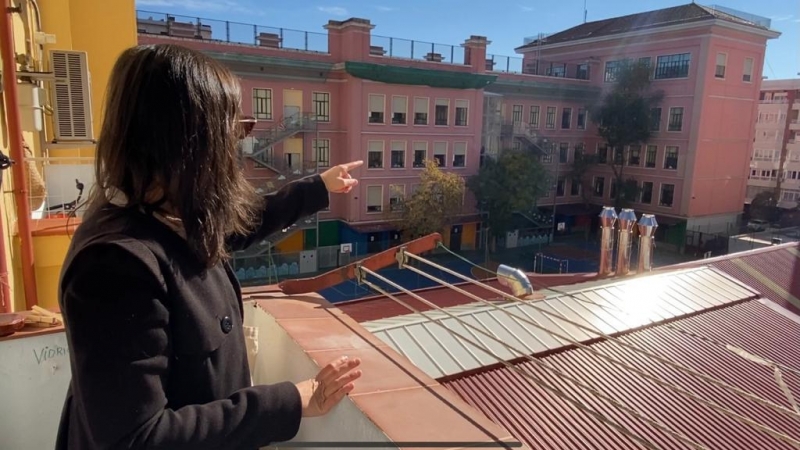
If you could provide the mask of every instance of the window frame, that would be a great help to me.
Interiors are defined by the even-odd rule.
[[[429,143],[426,141],[412,141],[412,169],[425,169],[425,161],[427,161],[427,156],[429,148]],[[424,155],[421,161],[417,162],[416,155],[417,151],[424,151]],[[422,144],[424,147],[424,149],[418,149],[416,144]]]
[[[675,184],[671,183],[660,183],[659,187],[659,191],[658,206],[665,208],[674,208],[675,190]],[[663,200],[664,188],[667,186],[672,186],[672,200],[670,205],[663,204]]]
[[[660,55],[656,57],[656,61],[653,78],[655,80],[677,80],[688,79],[690,74],[692,58],[692,52],[685,52],[683,53],[679,53],[664,55]],[[662,58],[672,58],[683,57],[685,56],[688,58],[684,60],[672,61],[667,61],[663,64],[663,68],[661,62]],[[680,72],[680,76],[671,76],[670,71]],[[674,67],[670,67],[671,63]],[[683,73],[685,69],[685,75]]]
[[[252,103],[251,107],[253,116],[256,120],[261,120],[272,121],[274,116],[274,105],[273,88],[262,88],[254,87],[251,92],[252,96]],[[257,112],[257,106],[261,101],[266,101],[267,112],[261,113]],[[268,94],[266,98],[257,97],[257,91],[263,91]]]
[[[725,80],[726,78],[726,74],[728,58],[728,53],[724,52],[716,52],[715,62],[714,79]],[[719,64],[720,60],[720,56],[722,56],[723,60],[721,65]],[[721,67],[721,72],[719,71]]]
[[[454,126],[463,127],[469,126],[469,109],[470,104],[469,100],[465,99],[456,99],[455,104],[455,111]],[[460,123],[459,118],[459,110],[464,110],[463,117],[463,123]],[[465,102],[467,106],[459,106],[459,102]]]
[[[653,181],[642,181],[642,187],[640,192],[639,199],[638,203],[652,205],[653,194],[655,185]],[[649,185],[650,189],[649,194],[649,201],[645,202],[644,199],[645,189],[645,185]]]
[[[448,145],[448,141],[434,141],[433,144],[433,154],[432,152],[433,159],[437,161],[439,165],[438,168],[444,168],[449,167],[445,164],[447,163]],[[444,144],[444,153],[440,154],[437,154],[437,144]],[[438,159],[437,156],[442,156],[441,160]]]
[[[319,168],[326,167],[324,168],[330,167],[330,158],[331,154],[330,143],[331,139],[325,138],[313,138],[312,141],[312,153]],[[320,161],[322,160],[320,157],[320,150],[324,150],[327,154],[327,164],[321,164]],[[320,141],[327,143],[325,146],[321,147],[318,145]]]
[[[381,214],[383,211],[384,189],[384,185],[370,185],[366,186],[365,197],[366,195],[365,203],[366,207],[365,208],[367,214]],[[370,205],[370,188],[380,188],[380,205]],[[370,208],[374,208],[377,207],[377,210],[370,211]]]
[[[603,176],[595,176],[593,177],[592,186],[592,196],[596,198],[605,198],[605,177]],[[602,188],[600,193],[598,195],[597,188],[597,184],[598,180],[602,180]]]
[[[540,113],[541,113],[539,105],[531,105],[529,111],[529,126],[533,129],[539,129],[540,119]],[[533,121],[534,116],[536,120]]]
[[[571,129],[571,125],[573,113],[572,107],[562,107],[561,121],[561,125],[560,129],[567,130]],[[566,124],[566,128],[565,125],[565,118],[567,119]]]
[[[367,146],[368,146],[367,163],[368,163],[367,168],[369,170],[381,170],[385,168],[385,160],[384,156],[385,150],[385,140],[369,140]],[[371,158],[373,153],[379,153],[380,157],[380,166],[373,166],[372,160]],[[372,150],[372,143],[380,143],[381,149],[380,151]]]
[[[390,168],[396,170],[402,170],[406,168],[407,141],[399,140],[391,140],[390,143]],[[400,167],[395,167],[394,162],[394,156],[397,151],[402,152],[402,161]],[[394,145],[399,143],[402,144],[402,150],[396,150]]]
[[[546,122],[545,129],[555,129],[556,125],[557,107],[551,106],[546,106]],[[550,114],[552,110],[552,115]],[[551,120],[552,117],[552,122]]]
[[[468,141],[458,141],[454,142],[453,141],[452,162],[451,168],[460,169],[466,168],[467,164]],[[456,165],[456,156],[463,156],[463,160],[462,165]],[[459,144],[463,144],[463,154],[459,155],[457,152]]]
[[[436,98],[434,104],[434,126],[441,127],[446,127],[450,125],[449,119],[450,111],[450,98]],[[443,105],[446,109],[446,115],[444,123],[439,123],[438,108]],[[439,104],[439,100],[446,102],[446,104]]]
[[[743,64],[743,69],[742,82],[750,84],[753,82],[753,75],[755,67],[755,57],[745,57]],[[747,66],[749,60],[750,68],[749,73],[747,73]]]
[[[392,95],[391,100],[392,98],[391,113],[392,111],[391,121],[391,125],[405,126],[408,125],[408,96],[398,95]],[[403,99],[405,103],[404,111],[395,111],[395,99]],[[395,114],[401,114],[403,122],[395,122]]]
[[[679,146],[675,145],[665,145],[664,159],[662,168],[665,170],[677,170],[679,161]],[[669,153],[670,149],[675,149],[674,163],[675,161],[674,167],[668,167],[667,165],[668,159],[670,159]]]
[[[683,132],[683,125],[685,114],[685,107],[679,106],[671,107],[670,106],[669,111],[667,127],[667,132],[675,133],[679,133]],[[680,110],[680,127],[676,129],[672,129],[673,119],[673,110]]]
[[[430,125],[430,97],[414,97],[414,115],[413,126],[426,126]],[[426,107],[424,113],[417,111],[417,100],[424,100]],[[425,119],[424,123],[417,123],[417,114],[425,114]]]
[[[331,121],[331,93],[323,91],[312,91],[312,104],[314,111],[315,117],[317,122],[328,123]],[[320,101],[315,97],[318,95],[324,95],[326,99],[324,101]],[[323,104],[322,109],[326,110],[326,114],[320,115],[319,109]]]
[[[368,125],[386,125],[386,94],[374,94],[370,93],[372,94],[368,94]],[[382,102],[382,111],[372,111],[372,101],[373,97],[380,97]],[[380,117],[375,116],[375,120],[373,120],[373,113],[380,113]]]

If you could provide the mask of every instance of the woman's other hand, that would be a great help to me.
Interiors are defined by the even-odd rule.
[[[325,415],[348,394],[354,389],[354,383],[363,373],[359,370],[354,370],[361,362],[359,358],[351,359],[345,356],[326,365],[315,378],[298,383],[296,385],[301,396],[303,417],[313,417]]]
[[[328,191],[332,193],[349,193],[359,182],[351,176],[349,172],[363,165],[363,161],[355,161],[349,163],[338,165],[329,169],[321,174],[321,177]]]

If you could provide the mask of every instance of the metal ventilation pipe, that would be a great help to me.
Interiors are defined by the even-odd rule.
[[[654,235],[658,225],[654,215],[650,214],[644,214],[639,221],[638,226],[640,237],[638,271],[640,273],[647,272],[652,270],[652,253],[654,242]]]
[[[600,276],[608,275],[612,272],[613,256],[613,231],[617,216],[615,209],[612,207],[604,207],[600,214],[601,234],[600,264],[599,271]]]
[[[633,227],[636,223],[637,217],[632,209],[622,209],[618,217],[619,231],[619,235],[617,245],[617,254],[616,275],[621,276],[627,275],[630,271],[631,236]]]
[[[509,288],[514,296],[519,298],[533,294],[534,290],[529,278],[527,276],[522,270],[504,265],[499,265],[497,270],[498,280],[501,285]]]

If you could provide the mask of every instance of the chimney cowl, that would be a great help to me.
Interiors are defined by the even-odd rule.
[[[651,214],[643,214],[640,219],[638,223],[638,228],[640,236],[652,237],[654,234],[658,226],[655,216]]]
[[[617,219],[617,213],[613,207],[604,207],[599,216],[601,227],[606,228],[613,227]]]
[[[498,280],[500,284],[509,288],[514,296],[519,298],[533,294],[533,287],[528,277],[522,270],[504,265],[499,265],[497,270]]]
[[[618,217],[619,228],[626,231],[630,232],[635,224],[637,219],[634,211],[631,209],[625,208],[627,209],[622,209]]]

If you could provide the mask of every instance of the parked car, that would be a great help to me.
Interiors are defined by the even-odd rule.
[[[765,220],[755,219],[751,219],[747,224],[747,230],[754,232],[766,231],[769,225],[769,222]]]

